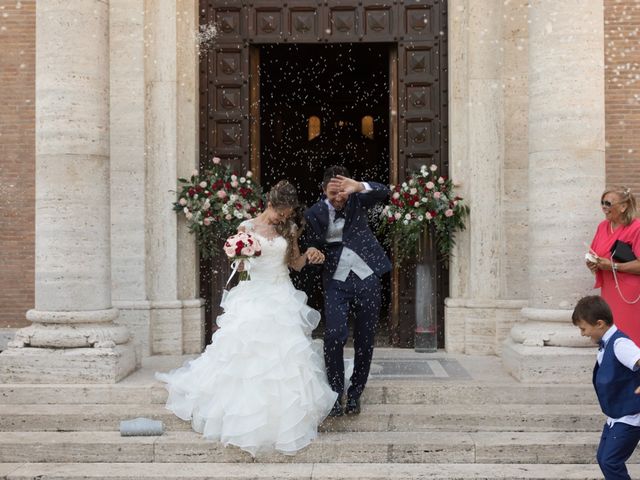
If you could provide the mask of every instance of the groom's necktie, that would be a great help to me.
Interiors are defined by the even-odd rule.
[[[335,222],[340,218],[347,220],[346,219],[344,209],[340,209],[342,210],[335,210],[334,222]]]
[[[604,350],[606,344],[605,343],[603,340],[599,340],[598,344],[599,350]]]

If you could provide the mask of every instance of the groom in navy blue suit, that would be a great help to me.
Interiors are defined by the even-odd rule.
[[[329,416],[360,413],[360,398],[368,378],[373,351],[375,330],[379,314],[381,299],[380,277],[391,269],[391,263],[369,227],[367,211],[377,203],[385,200],[390,192],[386,186],[373,182],[361,182],[351,179],[348,170],[341,166],[332,166],[325,171],[323,181],[324,197],[305,212],[306,227],[305,236],[308,244],[323,251],[326,257],[323,267],[324,302],[326,327],[324,341],[325,362],[330,386],[339,396]],[[344,369],[343,350],[348,337],[348,314],[351,306],[355,312],[354,343],[355,354],[354,369],[343,410],[341,400],[344,390]]]

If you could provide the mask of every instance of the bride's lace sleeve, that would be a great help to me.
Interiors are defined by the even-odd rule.
[[[253,225],[252,220],[246,220],[242,222],[241,222],[239,226],[238,225],[238,230],[241,231],[249,232],[253,230]]]

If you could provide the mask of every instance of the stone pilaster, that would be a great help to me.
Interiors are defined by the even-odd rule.
[[[566,382],[586,380],[593,362],[593,351],[584,347],[590,345],[572,324],[570,318],[573,307],[580,297],[590,292],[592,278],[584,265],[584,242],[590,240],[597,222],[598,200],[605,182],[604,97],[604,34],[603,5],[601,1],[581,0],[532,0],[529,9],[529,129],[529,243],[528,252],[529,291],[528,306],[522,310],[520,321],[514,325],[503,351],[504,367],[522,381]]]
[[[108,2],[96,0],[40,0],[37,6],[36,41],[36,265],[35,308],[26,314],[32,325],[21,330],[0,357],[0,380],[7,382],[115,382],[135,369],[136,359],[127,328],[114,323],[119,313],[111,304],[109,157],[109,19]]]
[[[203,301],[198,298],[198,266],[194,238],[170,208],[175,199],[176,177],[189,177],[198,162],[199,113],[198,108],[198,57],[196,35],[198,28],[198,4],[190,0],[167,1],[145,0],[110,0],[111,74],[112,272],[113,303],[121,311],[118,323],[128,326],[144,356],[160,353],[176,354],[201,352],[203,344]]]
[[[454,182],[458,183],[471,208],[468,229],[457,236],[458,245],[451,260],[450,298],[446,299],[445,316],[445,345],[448,352],[474,354],[496,354],[523,302],[502,297],[503,274],[507,260],[505,255],[504,240],[505,231],[502,206],[505,154],[505,95],[503,84],[504,3],[500,0],[453,0],[449,3],[450,115],[450,172]]]
[[[189,0],[145,0],[145,96],[146,210],[146,281],[147,296],[151,303],[150,318],[150,352],[158,354],[200,353],[203,345],[203,303],[198,297],[198,265],[193,236],[187,233],[185,226],[179,223],[177,215],[169,206],[176,200],[177,176],[188,177],[198,164],[198,56],[196,38],[198,27],[198,3]]]

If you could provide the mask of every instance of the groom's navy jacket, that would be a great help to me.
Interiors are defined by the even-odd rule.
[[[325,283],[333,277],[336,269],[344,246],[352,250],[366,262],[376,275],[380,276],[391,270],[391,263],[368,225],[367,210],[377,203],[385,200],[390,193],[388,188],[381,184],[373,182],[367,182],[372,189],[371,191],[351,194],[348,199],[344,208],[345,220],[342,242],[329,243],[325,241],[329,220],[329,209],[323,198],[305,212],[306,225],[304,234],[306,246],[318,248],[325,253],[325,259],[323,273]]]

